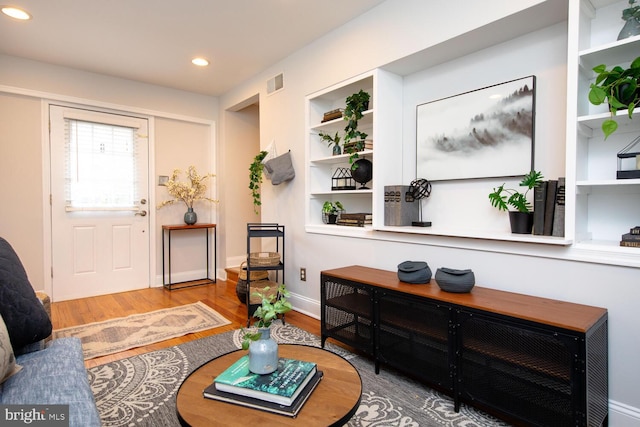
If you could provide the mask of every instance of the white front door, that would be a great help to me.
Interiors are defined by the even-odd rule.
[[[146,119],[51,105],[50,110],[51,203],[52,239],[52,300],[59,301],[150,287],[149,266],[148,141],[148,123]]]

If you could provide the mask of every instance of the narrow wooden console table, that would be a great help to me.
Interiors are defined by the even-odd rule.
[[[217,263],[217,255],[216,251],[217,239],[216,224],[204,223],[198,223],[191,225],[182,224],[176,225],[163,225],[162,228],[163,233],[162,238],[162,260],[163,286],[167,289],[172,290],[176,288],[184,288],[193,286],[197,286],[216,283]],[[172,282],[171,275],[172,271],[171,266],[171,239],[172,231],[189,230],[195,229],[203,229],[206,237],[205,243],[206,251],[206,276],[201,279],[179,282]],[[214,254],[214,263],[213,278],[210,277],[209,246],[209,230],[213,230],[214,242],[213,246]],[[167,253],[168,263],[168,282],[165,273],[165,235],[168,235],[168,249]]]
[[[377,373],[383,363],[398,369],[454,397],[456,412],[463,401],[516,424],[555,426],[600,426],[608,423],[608,350],[607,309],[489,289],[477,286],[468,294],[442,292],[435,281],[420,285],[399,282],[396,272],[357,266],[351,266],[321,272],[321,331],[322,345],[330,337],[368,353],[374,360]]]

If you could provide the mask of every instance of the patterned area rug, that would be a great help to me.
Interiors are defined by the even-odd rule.
[[[141,426],[180,426],[175,411],[175,396],[181,383],[189,374],[208,360],[241,347],[241,332],[236,330],[193,341],[185,344],[116,361],[89,369],[89,378],[104,427]],[[351,353],[338,346],[327,344],[325,348],[336,353],[349,360],[360,373],[363,384],[363,393],[361,403],[354,417],[348,422],[347,426],[372,427],[392,426],[405,427],[432,426],[482,427],[507,426],[509,425],[463,404],[459,413],[454,412],[452,399],[383,366],[376,376],[372,360]],[[271,334],[279,343],[300,344],[320,346],[320,338],[291,325],[273,324]],[[242,425],[242,420],[238,420],[238,425]]]
[[[196,303],[119,318],[56,330],[52,333],[55,338],[74,336],[81,339],[84,353],[84,359],[89,359],[130,349],[213,328],[232,323],[202,302]]]

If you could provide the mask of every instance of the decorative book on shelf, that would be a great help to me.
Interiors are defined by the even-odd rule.
[[[361,227],[372,224],[372,213],[341,213],[337,222],[338,225],[357,226]]]
[[[373,141],[369,139],[364,140],[351,141],[344,143],[344,153],[352,153],[365,150],[373,150]]]
[[[637,230],[640,231],[639,227],[635,227],[630,230],[630,233],[626,233],[621,236],[620,246],[627,247],[636,247],[640,248],[640,233],[633,232]]]
[[[317,369],[315,373],[311,378],[291,405],[288,406],[263,400],[237,394],[224,392],[216,389],[215,385],[213,384],[206,388],[204,392],[204,397],[211,399],[225,402],[256,409],[287,416],[294,417],[297,415],[323,377],[323,372]]]
[[[323,116],[322,123],[332,120],[340,118],[342,118],[343,114],[343,109],[335,109],[324,113]]]
[[[292,359],[280,358],[278,362],[278,368],[273,373],[262,375],[249,372],[249,356],[245,355],[216,377],[212,385],[216,390],[254,398],[290,407],[301,392],[317,371],[317,363]],[[207,393],[208,388],[204,391],[207,398]]]

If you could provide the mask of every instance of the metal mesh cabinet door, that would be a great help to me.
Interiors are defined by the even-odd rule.
[[[481,314],[459,311],[456,334],[459,340],[458,368],[459,396],[464,400],[482,404],[533,425],[556,426],[581,425],[575,423],[576,409],[573,398],[578,391],[574,371],[580,351],[580,337],[541,328],[530,324],[513,322],[507,318],[487,316]]]
[[[424,299],[416,298],[379,290],[377,295],[379,327],[376,340],[377,354],[380,362],[393,366],[423,380],[440,389],[453,391],[453,384],[450,366],[450,313],[452,309],[448,306],[435,303]]]
[[[370,355],[374,355],[374,336],[373,289],[369,286],[360,283],[321,274],[321,337],[323,346],[326,339],[330,337],[356,348]]]

